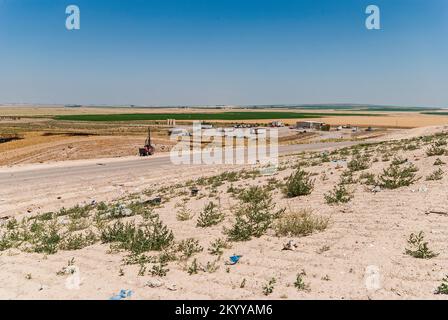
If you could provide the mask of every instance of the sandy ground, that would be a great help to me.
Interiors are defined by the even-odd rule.
[[[448,211],[448,175],[439,181],[425,181],[425,177],[435,169],[433,165],[435,157],[426,157],[424,148],[403,154],[419,168],[418,176],[424,177],[413,185],[395,190],[382,190],[376,194],[358,184],[353,187],[354,199],[346,205],[332,206],[325,203],[324,196],[337,182],[344,167],[339,168],[332,162],[306,168],[316,174],[316,184],[311,196],[287,199],[276,189],[273,194],[277,208],[287,207],[291,210],[310,208],[317,214],[330,218],[330,225],[325,231],[297,239],[298,247],[297,251],[282,251],[282,245],[291,238],[277,238],[271,233],[248,242],[234,243],[232,249],[226,249],[217,272],[188,275],[181,263],[170,262],[168,275],[160,279],[162,286],[152,289],[145,284],[156,281],[151,275],[138,276],[138,266],[122,266],[123,253],[109,253],[109,246],[99,244],[75,251],[60,251],[53,255],[31,254],[12,249],[0,253],[0,299],[107,299],[122,289],[132,289],[134,293],[131,299],[418,299],[443,299],[445,296],[433,295],[434,290],[448,272],[448,233],[448,216],[424,213],[428,210]],[[115,184],[113,180],[98,179],[85,181],[66,191],[62,180],[57,186],[42,181],[43,194],[37,190],[16,190],[25,193],[31,198],[45,198],[55,208],[98,199],[112,200],[150,188],[156,188],[222,172],[229,169],[225,167],[184,167],[174,170],[169,166],[146,177],[130,176],[128,184]],[[156,210],[162,219],[173,231],[177,240],[195,237],[206,250],[196,257],[203,264],[216,258],[206,251],[211,241],[222,236],[222,228],[232,221],[230,209],[235,202],[226,191],[230,184],[226,183],[218,188],[218,194],[227,216],[223,224],[205,229],[195,227],[196,219],[181,221],[176,220],[176,205],[184,196],[175,197]],[[416,259],[404,254],[409,233],[424,231],[431,249],[440,254],[431,260]],[[56,273],[73,257],[82,283],[76,288],[69,288],[70,276],[60,276]],[[380,271],[381,289],[369,290],[365,286],[368,268],[373,266]],[[394,138],[411,137],[443,131],[441,126],[398,133]],[[187,207],[197,215],[208,200],[206,190],[200,190],[207,197],[188,200]],[[310,287],[310,291],[299,291],[292,285],[301,269],[306,271],[305,281]],[[235,186],[245,187],[265,184],[269,176],[235,182]],[[274,277],[276,281],[273,293],[267,297],[263,295],[261,287]],[[238,264],[228,267],[222,262],[235,253],[243,256]],[[378,173],[390,163],[378,161],[367,172]],[[275,174],[275,178],[280,180],[292,173],[292,168]],[[292,163],[297,159],[293,156],[284,159],[284,163]],[[448,156],[440,156],[442,160],[448,164]],[[243,279],[247,279],[244,288],[239,287]],[[326,245],[329,250],[318,253]],[[116,180],[123,179],[117,171]],[[65,196],[71,199],[65,203]],[[124,275],[118,274],[122,268]]]
[[[60,137],[46,137],[38,143],[34,143],[36,139],[30,139],[28,145],[14,146],[14,144],[21,144],[21,141],[15,141],[4,144],[12,149],[1,152],[0,165],[13,165],[27,163],[49,162],[73,160],[115,157],[121,157],[138,154],[138,149],[144,144],[145,136],[101,136],[79,137],[71,137],[64,136]],[[167,145],[157,143],[160,141],[154,140],[154,143],[158,145],[158,152],[167,151]]]

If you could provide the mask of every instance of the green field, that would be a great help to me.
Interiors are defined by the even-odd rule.
[[[103,121],[107,122],[120,121],[124,122],[129,121],[156,120],[165,120],[169,119],[184,120],[226,120],[230,121],[247,120],[259,120],[282,119],[297,119],[318,118],[330,116],[376,116],[379,114],[351,113],[308,113],[286,112],[223,112],[219,113],[161,113],[145,114],[141,113],[133,114],[116,114],[94,115],[63,115],[53,117],[57,120],[74,121]]]
[[[421,112],[422,114],[433,115],[438,115],[447,116],[448,114],[448,112]]]
[[[298,113],[301,110],[316,110],[318,113],[322,110],[330,110],[352,112],[431,112],[441,110],[440,108],[418,107],[395,106],[379,105],[347,105],[330,104],[326,105],[275,105],[255,106],[251,106],[255,109],[264,109],[269,108],[273,109],[278,108],[284,108],[297,110]]]

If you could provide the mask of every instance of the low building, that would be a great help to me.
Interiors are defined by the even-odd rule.
[[[187,129],[181,128],[173,128],[168,130],[170,131],[169,132],[170,136],[189,136],[190,134]]]
[[[271,123],[271,127],[284,127],[284,126],[283,122],[279,121],[272,121]]]
[[[315,121],[301,121],[296,123],[296,128],[299,129],[313,129],[320,130],[325,124],[326,123]]]

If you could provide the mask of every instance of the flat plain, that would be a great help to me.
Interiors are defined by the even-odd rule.
[[[417,112],[391,112],[376,116],[327,116],[316,119],[335,125],[351,124],[361,126],[361,133],[333,132],[288,140],[276,171],[261,165],[172,165],[165,150],[159,150],[153,158],[139,159],[135,151],[144,141],[147,125],[155,126],[154,138],[157,146],[169,146],[165,124],[154,124],[149,121],[115,122],[61,121],[52,117],[62,114],[122,114],[124,110],[77,108],[46,108],[39,110],[8,111],[8,116],[21,116],[18,120],[0,120],[0,127],[3,133],[23,135],[20,139],[0,144],[0,155],[4,165],[0,169],[0,263],[2,267],[0,297],[9,299],[108,299],[123,289],[133,290],[133,299],[445,299],[448,253],[445,243],[448,211],[447,145],[448,133],[445,116],[421,114]],[[230,256],[241,256],[237,263],[231,264]],[[369,125],[375,129],[370,135],[365,130]],[[285,128],[286,136],[295,134]]]

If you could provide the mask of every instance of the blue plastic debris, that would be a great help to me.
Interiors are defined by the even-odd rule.
[[[128,298],[132,296],[133,292],[132,290],[126,290],[122,289],[117,295],[111,297],[109,300],[120,300]]]
[[[226,262],[226,264],[230,265],[234,265],[237,264],[242,256],[240,255],[234,255],[230,257],[229,258],[230,262]]]

